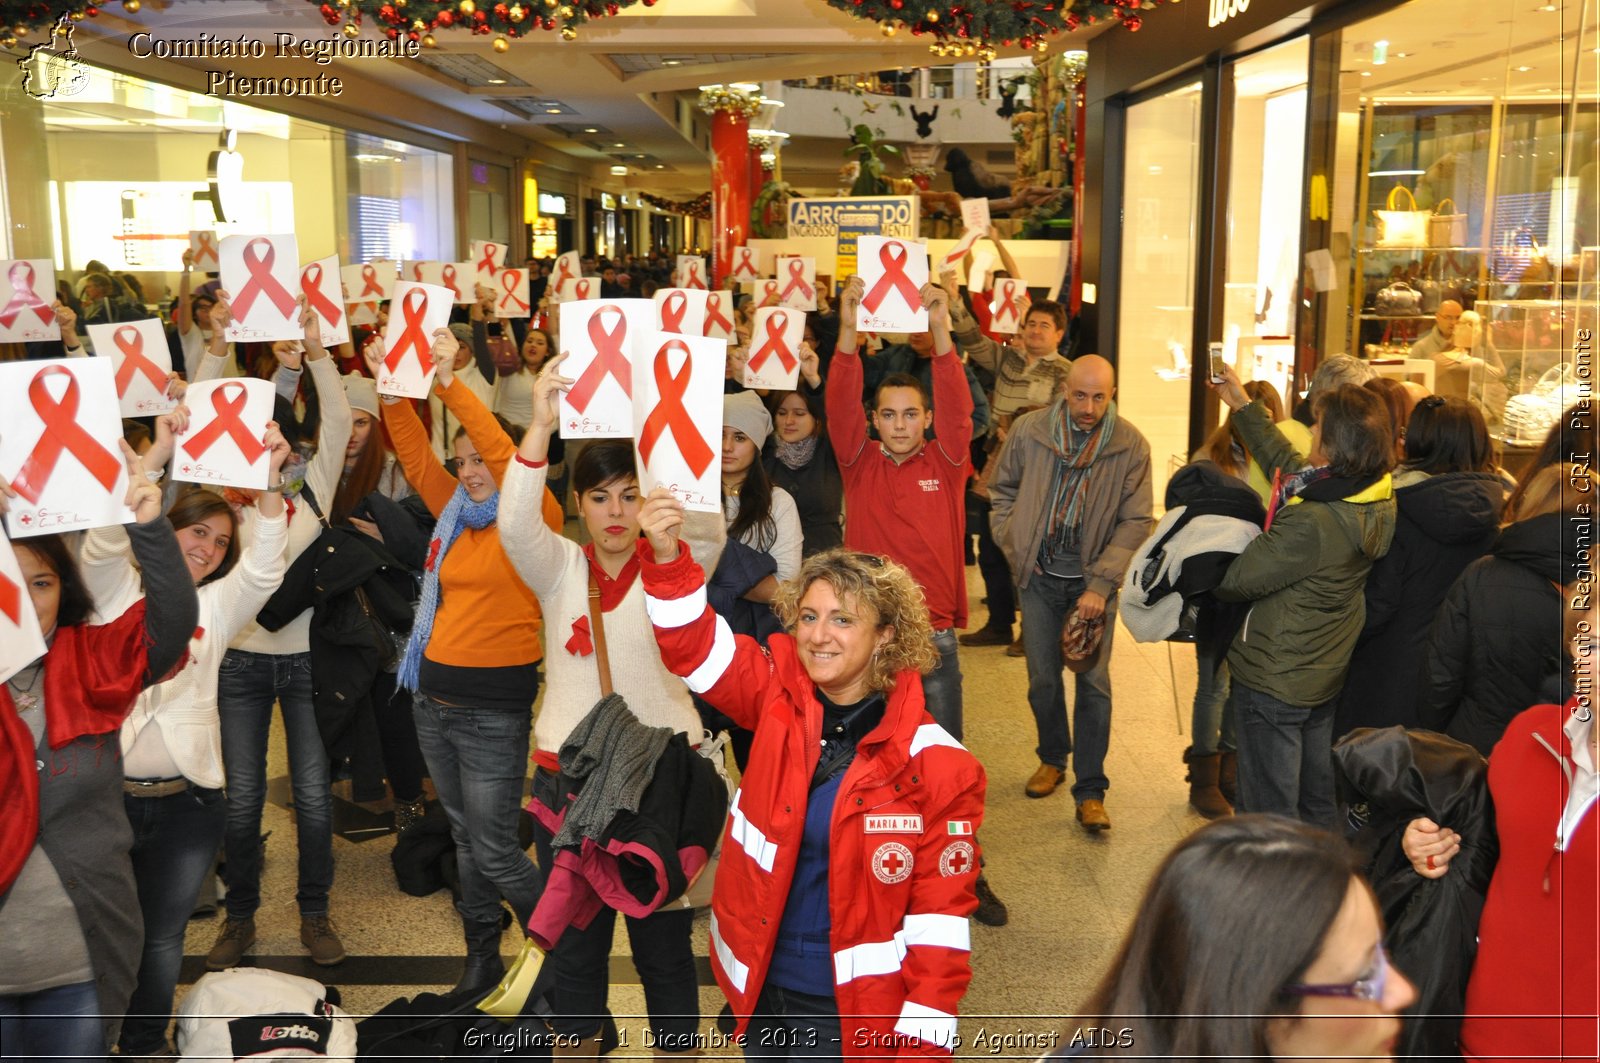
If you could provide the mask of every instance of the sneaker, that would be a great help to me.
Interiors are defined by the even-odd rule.
[[[342,962],[346,957],[345,951],[327,915],[302,916],[300,937],[303,944],[308,948],[313,962],[320,966],[331,966]]]
[[[412,801],[395,801],[393,809],[393,827],[396,834],[402,834],[422,820],[426,813],[426,807],[424,799],[420,797]]]
[[[225,920],[205,961],[208,970],[219,971],[237,967],[245,953],[256,941],[256,931],[253,918],[235,919],[230,917]]]
[[[1019,635],[1007,648],[1005,652],[1007,657],[1018,658],[1026,657],[1026,653],[1022,637]]]
[[[958,636],[958,643],[963,646],[974,647],[1003,646],[1009,646],[1013,640],[1010,628],[998,629],[986,627]]]
[[[978,905],[972,917],[984,925],[997,927],[1006,925],[1008,921],[1008,908],[994,893],[985,875],[980,874],[976,882],[975,890],[978,901]]]

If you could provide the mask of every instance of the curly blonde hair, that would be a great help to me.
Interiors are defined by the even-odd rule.
[[[840,599],[854,598],[857,609],[874,613],[877,626],[892,625],[896,634],[872,659],[868,680],[869,688],[877,692],[893,689],[896,675],[906,668],[926,675],[937,663],[929,615],[919,587],[905,568],[889,559],[837,547],[806,559],[796,576],[780,585],[772,604],[786,631],[792,634],[796,627],[802,598],[814,581],[826,581]]]

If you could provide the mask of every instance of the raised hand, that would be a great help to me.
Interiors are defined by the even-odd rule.
[[[950,297],[944,288],[930,283],[924,286],[920,293],[923,302],[928,311],[930,331],[940,329],[948,331],[950,324]]]
[[[272,343],[272,353],[282,367],[295,371],[300,371],[306,350],[300,340],[279,340]]]
[[[533,430],[541,431],[547,435],[557,427],[559,419],[559,396],[570,389],[575,381],[559,373],[558,369],[568,356],[568,352],[562,351],[543,366],[533,383],[531,435]]]
[[[321,319],[309,305],[306,296],[302,295],[298,299],[300,318],[303,334],[303,345],[306,359],[314,361],[330,356],[321,341]]]
[[[70,306],[57,299],[53,304],[52,308],[57,317],[60,328],[63,345],[68,348],[79,346],[81,342],[76,331],[77,316]]]
[[[146,477],[141,458],[125,440],[118,440],[124,458],[128,479],[128,490],[124,501],[126,506],[134,512],[135,520],[142,524],[148,524],[162,517],[161,489]]]
[[[190,419],[190,409],[181,403],[175,409],[156,418],[154,441],[141,460],[145,471],[158,471],[166,466],[172,455],[176,439],[187,431]]]
[[[1233,367],[1224,364],[1221,382],[1215,383],[1211,382],[1208,367],[1206,377],[1207,385],[1233,412],[1248,406],[1251,400],[1243,388]]]
[[[820,357],[808,342],[802,341],[799,352],[801,377],[814,389],[820,387],[822,382],[820,372]]]
[[[460,346],[459,342],[447,327],[441,327],[434,332],[431,352],[431,356],[437,371],[435,386],[442,390],[449,387],[454,377],[454,365]]]
[[[865,283],[859,275],[851,275],[846,281],[841,291],[839,301],[839,315],[842,329],[848,321],[848,327],[853,330],[856,317],[856,311],[865,293]]]
[[[664,564],[674,560],[678,555],[678,545],[684,518],[684,510],[681,502],[663,486],[659,485],[652,490],[639,511],[639,523],[654,553],[656,562]]]

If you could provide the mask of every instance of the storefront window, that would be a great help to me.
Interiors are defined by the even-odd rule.
[[[1121,260],[1122,264],[1118,364],[1118,407],[1151,443],[1158,499],[1162,496],[1169,467],[1187,458],[1194,309],[1201,85],[1194,83],[1128,107],[1126,123],[1126,159]]]

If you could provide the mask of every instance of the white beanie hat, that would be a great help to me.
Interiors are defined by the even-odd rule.
[[[773,422],[765,405],[755,393],[747,391],[724,396],[723,426],[737,429],[753,441],[758,451],[763,448],[773,429]]]
[[[347,399],[352,410],[361,410],[369,413],[375,418],[380,417],[380,404],[374,380],[356,372],[351,372],[342,378]]]

